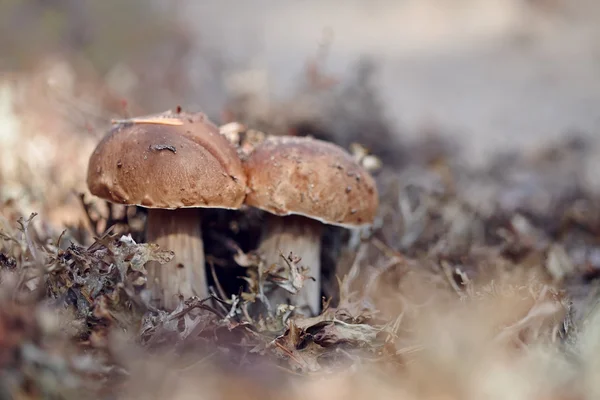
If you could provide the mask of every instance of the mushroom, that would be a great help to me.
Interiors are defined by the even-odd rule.
[[[257,251],[269,266],[276,264],[285,268],[281,255],[288,256],[290,252],[301,259],[301,264],[310,269],[310,275],[315,280],[306,280],[302,288],[295,297],[278,288],[269,296],[271,300],[290,302],[300,311],[315,315],[320,312],[321,302],[320,256],[322,231],[325,224],[339,226],[351,229],[371,225],[376,215],[379,203],[377,190],[374,179],[342,148],[331,143],[306,137],[272,136],[260,142],[244,160],[248,189],[245,204],[267,212],[267,219]]]
[[[154,115],[113,122],[110,132],[97,146],[89,160],[87,182],[90,193],[111,202],[147,208],[146,241],[175,252],[175,256],[170,262],[162,266],[155,262],[148,263],[148,286],[162,307],[169,309],[176,307],[179,295],[188,298],[192,296],[206,297],[208,293],[201,225],[201,208],[239,209],[245,197],[246,179],[241,162],[235,149],[204,114],[183,112],[179,109]]]

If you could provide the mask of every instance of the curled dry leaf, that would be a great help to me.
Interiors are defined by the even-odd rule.
[[[304,286],[304,281],[307,279],[314,279],[307,275],[309,269],[305,266],[301,264],[301,258],[293,255],[291,252],[287,257],[282,254],[279,255],[283,260],[287,268],[271,272],[271,268],[269,271],[268,281],[275,283],[276,285],[293,294],[297,294],[300,289]]]

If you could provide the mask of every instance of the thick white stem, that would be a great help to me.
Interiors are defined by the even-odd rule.
[[[258,251],[265,259],[267,265],[276,264],[287,269],[287,265],[281,257],[282,253],[286,258],[291,252],[294,256],[301,257],[300,264],[310,269],[308,275],[315,279],[306,279],[302,288],[297,294],[290,293],[283,289],[278,287],[271,293],[266,293],[273,308],[282,303],[288,303],[297,307],[298,311],[317,316],[321,308],[321,265],[320,260],[322,223],[300,216],[294,216],[280,217],[268,214],[266,224]]]
[[[205,267],[205,262],[201,228],[200,209],[185,209],[171,210],[149,209],[146,228],[146,242],[158,244],[161,249],[174,251],[175,256],[169,263],[162,265],[156,262],[149,262],[146,267],[148,271],[148,286],[152,291],[153,297],[159,301],[160,306],[172,311],[178,304],[180,295],[187,299],[193,296],[203,298],[208,296],[208,291]]]

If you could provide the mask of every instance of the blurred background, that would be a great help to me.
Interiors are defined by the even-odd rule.
[[[204,111],[217,123],[239,120],[274,133],[329,133],[329,138],[345,146],[358,140],[387,162],[404,163],[400,142],[436,134],[460,150],[463,164],[481,166],[499,151],[532,149],[568,134],[595,137],[600,125],[600,4],[593,0],[335,0],[176,1],[106,0],[0,0],[0,173],[3,201],[16,200],[24,212],[46,210],[50,221],[70,222],[74,193],[86,190],[84,181],[87,158],[113,118],[161,111],[177,106]]]
[[[154,396],[169,363],[149,364],[141,353],[104,343],[109,327],[136,326],[137,311],[120,306],[136,297],[122,296],[113,278],[100,281],[112,274],[104,249],[57,251],[73,238],[86,245],[120,217],[132,232],[144,229],[126,214],[115,219],[107,208],[85,213],[93,198],[86,189],[87,162],[95,146],[108,131],[111,120],[177,108],[205,112],[217,124],[237,121],[270,134],[311,135],[356,150],[361,145],[383,162],[373,173],[380,193],[380,209],[369,241],[342,230],[329,229],[323,238],[324,294],[370,321],[357,325],[394,322],[394,356],[409,361],[390,379],[403,390],[386,393],[396,400],[403,391],[432,391],[432,398],[470,398],[464,393],[477,389],[471,398],[542,399],[598,398],[598,323],[583,335],[578,359],[558,351],[562,333],[567,341],[600,295],[600,2],[596,0],[170,0],[0,0],[0,233],[18,231],[21,217],[38,211],[35,233],[52,263],[72,272],[52,274],[57,289],[69,288],[66,304],[77,301],[78,341],[134,362],[132,378]],[[203,220],[206,255],[221,261],[222,272],[235,277],[229,291],[237,294],[236,245],[248,252],[262,225],[253,213],[215,214]],[[183,312],[178,323],[156,319],[143,326],[146,349],[165,344],[187,354],[188,334]],[[5,235],[0,250],[0,267],[15,269],[36,260],[30,229],[19,241]],[[383,388],[380,382],[362,381],[351,375],[345,392],[326,392],[327,380],[319,380],[317,387],[297,386],[298,393],[320,393],[323,398],[373,398],[372,390]],[[0,368],[6,344],[5,332],[29,325],[6,323],[8,307],[0,306]],[[505,343],[513,350],[528,343],[540,344],[547,334],[553,346],[541,350],[532,345],[515,367]],[[260,386],[260,378],[279,379],[262,372],[244,351],[243,358],[253,374],[249,383]],[[83,267],[91,278],[74,286],[69,275]],[[346,275],[367,294],[356,299],[349,283],[335,280]],[[196,369],[189,369],[191,386],[175,385],[182,393],[200,381]],[[491,290],[473,293],[471,282],[485,283],[490,276]],[[100,287],[103,293],[89,301],[78,301]],[[89,214],[103,214],[107,223],[96,225]],[[231,348],[250,348],[243,337]],[[565,387],[574,396],[561,396],[556,387]],[[488,293],[492,299],[483,306],[476,302]],[[120,323],[108,325],[108,309]],[[531,284],[535,276],[542,276],[544,285]],[[509,288],[499,298],[494,286]],[[569,295],[558,296],[546,282]],[[186,326],[184,337],[170,335]],[[547,395],[531,396],[532,387]],[[74,228],[59,242],[64,228]],[[206,393],[206,385],[189,393]],[[337,342],[326,351],[337,354]],[[90,381],[102,383],[95,371]],[[505,325],[498,342],[495,331]],[[234,392],[235,385],[221,385]]]

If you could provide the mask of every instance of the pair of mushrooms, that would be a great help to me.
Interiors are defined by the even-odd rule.
[[[300,292],[290,300],[299,309],[308,308],[310,314],[316,315],[321,308],[320,260],[322,224],[354,228],[372,224],[378,207],[378,195],[373,178],[354,161],[350,154],[334,144],[305,137],[269,136],[245,156],[240,157],[236,148],[203,113],[185,113],[179,110],[117,122],[106,137],[98,144],[89,161],[87,183],[92,194],[114,203],[142,206],[148,209],[146,231],[147,240],[175,253],[173,260],[164,266],[154,262],[148,264],[148,286],[164,308],[173,309],[179,301],[178,297],[206,297],[208,292],[201,227],[202,208],[239,209],[245,204],[268,212],[258,251],[269,265],[281,263],[280,254],[299,256],[314,280],[306,280]]]

